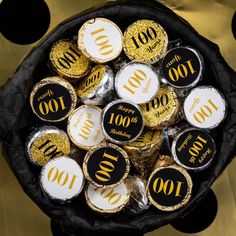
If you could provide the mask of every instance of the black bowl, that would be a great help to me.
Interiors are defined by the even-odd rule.
[[[161,4],[153,1],[119,1],[106,4],[97,8],[92,8],[68,19],[60,24],[37,45],[30,52],[23,60],[14,74],[1,89],[0,94],[0,132],[3,144],[3,150],[4,156],[26,194],[54,221],[61,225],[65,231],[72,233],[97,231],[95,232],[136,232],[145,233],[172,222],[188,214],[204,197],[213,183],[219,175],[227,166],[236,154],[236,74],[227,64],[220,53],[218,46],[200,35],[183,19]],[[152,207],[147,211],[140,215],[131,217],[123,213],[107,218],[93,213],[89,210],[84,201],[82,194],[79,199],[74,200],[70,203],[62,204],[54,202],[44,195],[40,188],[38,178],[40,172],[40,168],[32,166],[28,161],[25,155],[24,149],[26,137],[34,126],[43,124],[32,114],[29,102],[29,94],[34,84],[41,79],[51,74],[47,66],[49,52],[53,42],[63,38],[71,38],[77,35],[78,30],[85,21],[95,17],[105,17],[115,22],[124,31],[128,25],[139,19],[152,19],[158,21],[166,30],[170,39],[182,39],[183,43],[198,49],[204,58],[206,68],[204,75],[203,84],[211,85],[219,89],[224,95],[228,103],[228,112],[227,117],[221,126],[212,132],[217,146],[217,155],[211,166],[204,171],[197,173],[191,173],[194,185],[192,197],[189,203],[181,209],[173,212],[162,212]],[[63,123],[58,126],[65,128]]]

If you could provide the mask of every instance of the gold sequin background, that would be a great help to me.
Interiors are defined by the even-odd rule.
[[[231,29],[232,20],[236,7],[236,0],[160,0],[160,2],[167,6],[191,23],[198,32],[207,38],[219,45],[222,54],[230,66],[236,70],[236,42]],[[0,158],[0,235],[3,236],[50,236],[49,218],[43,214],[39,208],[28,198],[19,185],[3,158]],[[235,236],[236,214],[236,161],[233,161],[213,185],[213,189],[218,199],[218,213],[214,222],[205,230],[200,233],[194,234],[192,236]],[[33,44],[25,45],[21,45],[12,43],[1,34],[0,37],[0,85],[4,84],[14,71],[22,58],[33,46]],[[98,4],[106,2],[105,0],[55,0],[45,0],[50,10],[51,20],[48,31],[63,20],[83,10]],[[147,236],[155,236],[159,235],[172,236],[188,235],[177,231],[170,226],[166,226],[147,234]]]

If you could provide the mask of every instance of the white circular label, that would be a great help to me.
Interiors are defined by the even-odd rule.
[[[185,100],[184,105],[184,111],[187,121],[193,125],[193,126],[201,128],[213,128],[219,125],[219,124],[225,117],[226,110],[226,106],[225,101],[221,95],[215,88],[211,87],[201,86],[203,87],[198,87],[192,90]]]
[[[84,183],[84,176],[81,167],[73,160],[67,157],[60,157],[52,160],[45,165],[42,169],[41,176],[41,180],[40,178],[42,188],[51,198],[61,200],[68,200],[78,195],[82,191]]]
[[[122,50],[123,40],[123,36],[121,31],[116,24],[111,21],[107,19],[101,18],[95,18],[97,19],[92,19],[84,23],[84,25],[80,28],[78,38],[78,43],[80,50],[84,51],[84,54],[89,56],[91,59],[101,63],[107,62],[114,59],[120,54]]]
[[[160,82],[157,73],[154,72],[151,67],[145,64],[139,63],[129,63],[120,70],[117,74],[115,80],[115,88],[119,97],[137,104],[147,103],[149,101],[154,98],[158,91]]]
[[[121,184],[113,188],[100,188],[96,187],[91,184],[89,184],[87,191],[87,196],[89,201],[97,208],[103,210],[115,210],[120,207],[127,201],[128,195],[128,191],[126,186],[123,182]]]
[[[89,149],[89,148],[97,145],[104,140],[104,137],[101,126],[101,116],[102,110],[96,106],[84,105],[76,109],[68,119],[68,123],[67,130],[70,138],[73,142],[76,145],[83,149]]]

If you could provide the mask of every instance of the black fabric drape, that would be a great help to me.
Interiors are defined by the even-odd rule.
[[[54,221],[62,227],[62,229],[70,234],[81,235],[96,232],[116,233],[124,231],[127,233],[137,233],[142,234],[158,228],[184,216],[201,201],[214,181],[227,166],[236,154],[236,74],[227,64],[220,53],[218,46],[200,35],[185,20],[178,16],[165,6],[157,2],[151,1],[118,1],[105,4],[97,8],[92,8],[72,17],[61,23],[30,51],[28,55],[24,58],[12,77],[6,83],[0,90],[0,133],[3,144],[3,154],[9,165],[26,194],[36,203],[38,207]],[[85,21],[95,17],[102,17],[109,18],[120,26],[123,32],[129,24],[139,19],[153,19],[157,21],[164,27],[168,34],[170,39],[174,39],[181,38],[186,45],[190,45],[198,49],[204,57],[206,67],[202,84],[209,84],[219,89],[224,95],[228,103],[228,114],[226,119],[221,126],[212,132],[214,138],[217,145],[217,155],[211,166],[207,170],[197,173],[190,173],[193,179],[194,186],[193,191],[193,196],[189,204],[183,208],[174,212],[161,212],[152,207],[146,212],[140,215],[131,217],[123,213],[105,218],[91,212],[85,204],[83,195],[70,203],[62,204],[54,202],[44,195],[39,186],[38,177],[40,169],[31,165],[27,160],[24,150],[25,140],[30,131],[32,126],[43,124],[32,114],[29,103],[29,95],[33,85],[38,81],[46,76],[51,75],[47,66],[48,54],[54,41],[64,38],[71,38],[77,35],[78,30]],[[58,125],[64,129],[64,123]]]

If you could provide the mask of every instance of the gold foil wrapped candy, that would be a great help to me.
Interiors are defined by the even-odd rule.
[[[26,152],[27,156],[32,163],[39,166],[43,166],[53,158],[64,155],[68,155],[70,152],[70,143],[69,139],[67,135],[63,130],[59,130],[57,127],[51,126],[43,126],[33,131],[28,137],[26,143]]]
[[[149,127],[150,128],[163,128],[169,126],[173,124],[177,121],[180,116],[180,112],[181,106],[180,102],[175,91],[172,87],[168,86],[161,86],[159,89],[156,97],[147,103],[145,104],[140,105],[144,118],[145,126]]]
[[[159,61],[163,57],[167,50],[168,42],[168,38],[167,34],[160,24],[152,20],[142,19],[135,22],[129,26],[126,30],[124,34],[124,45],[123,49],[127,56],[132,60],[142,62],[149,64],[153,64]]]
[[[83,55],[79,52],[76,42],[73,41],[68,39],[63,39],[54,43],[51,49],[50,56],[49,56],[51,64],[54,70],[61,76],[70,79],[70,81],[74,82],[84,76],[89,72],[90,68],[90,63],[88,59]]]
[[[162,130],[152,130],[145,128],[141,135],[139,136],[137,140],[129,144],[123,146],[129,155],[129,157],[132,163],[140,175],[144,177],[147,177],[152,169],[155,162],[156,162],[158,155],[158,153],[161,147],[163,138]]]

